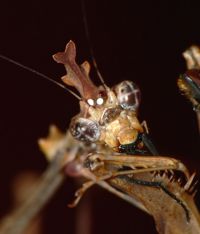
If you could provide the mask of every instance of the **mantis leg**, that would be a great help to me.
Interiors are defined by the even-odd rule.
[[[149,168],[153,169],[150,171],[158,171],[160,167],[161,168],[165,168],[167,170],[175,170],[180,171],[185,175],[188,180],[190,178],[189,173],[187,169],[184,164],[180,162],[180,161],[173,158],[166,157],[160,156],[147,156],[127,155],[123,155],[119,154],[117,155],[97,154],[92,154],[92,155],[88,157],[86,164],[91,165],[95,165],[95,162],[98,167],[98,163],[102,162],[106,164],[110,164],[115,165],[121,167],[125,166],[129,167],[133,169],[142,168]]]
[[[149,213],[147,209],[144,207],[142,203],[132,197],[131,197],[116,189],[110,185],[104,180],[111,178],[112,174],[108,173],[107,175],[101,177],[97,177],[91,172],[87,169],[85,169],[82,171],[82,175],[90,181],[85,182],[80,189],[79,188],[75,194],[76,198],[72,203],[67,206],[71,207],[75,207],[79,202],[82,197],[89,188],[96,184],[105,189],[111,193],[124,200],[128,202],[138,208],[147,213]]]

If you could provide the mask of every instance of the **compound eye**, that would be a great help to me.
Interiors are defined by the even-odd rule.
[[[124,109],[136,111],[138,109],[140,102],[141,96],[139,88],[134,82],[130,81],[124,81],[114,87],[114,90],[117,96],[118,101],[122,108]]]
[[[95,142],[99,139],[100,135],[100,131],[98,123],[95,122],[91,120],[89,120],[85,118],[74,118],[70,124],[70,131],[73,137],[76,139],[80,141],[89,142]]]

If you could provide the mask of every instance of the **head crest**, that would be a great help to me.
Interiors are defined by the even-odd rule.
[[[64,64],[67,74],[61,78],[65,84],[75,87],[78,91],[84,100],[85,99],[93,99],[97,96],[98,92],[98,88],[94,85],[89,76],[90,66],[88,62],[86,60],[81,66],[77,65],[77,64],[75,60],[76,56],[76,49],[75,45],[73,41],[69,41],[67,44],[64,52],[59,52],[54,55],[53,54],[53,59],[57,62],[63,64]]]

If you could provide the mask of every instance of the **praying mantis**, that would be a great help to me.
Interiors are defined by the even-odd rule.
[[[190,177],[184,165],[180,162],[172,158],[144,156],[148,152],[156,152],[151,142],[147,137],[144,129],[137,119],[138,98],[138,91],[137,86],[128,81],[122,82],[111,90],[103,81],[103,85],[98,88],[93,84],[89,77],[89,73],[90,67],[87,61],[80,66],[77,65],[75,60],[76,56],[76,50],[74,42],[70,41],[66,46],[65,51],[57,53],[53,57],[56,62],[64,64],[67,74],[61,78],[67,85],[74,86],[79,92],[81,96],[80,101],[80,113],[72,119],[70,126],[70,130],[73,137],[77,140],[90,144],[98,142],[99,148],[95,149],[100,152],[96,153],[93,148],[88,154],[83,164],[87,168],[86,171],[75,164],[74,169],[70,168],[70,170],[80,172],[91,180],[85,183],[81,189],[76,193],[77,198],[73,205],[76,205],[85,191],[94,184],[108,180],[107,189],[117,195],[118,191],[111,188],[110,184],[126,193],[133,196],[137,200],[132,201],[135,205],[151,214],[156,219],[157,228],[160,233],[180,233],[187,229],[187,233],[198,233],[198,214],[197,219],[196,227],[189,227],[190,219],[190,212],[193,216],[193,211],[189,210],[186,205],[177,195],[191,202],[192,194],[192,190],[191,185],[193,181],[194,175]],[[163,204],[166,198],[169,206],[169,198],[175,201],[186,215],[186,226],[176,229],[178,221],[176,218],[176,226],[166,224],[169,217],[181,217],[178,207],[173,208],[170,206],[169,211],[165,206],[166,223],[164,225],[160,221],[161,210],[159,210],[158,199],[164,195],[160,209],[163,209]],[[175,183],[173,173],[170,178],[167,174],[158,173],[158,178],[150,172],[163,171],[180,171],[185,175],[187,182],[183,188],[180,181]],[[48,142],[40,142],[48,156]],[[105,151],[104,147],[105,145],[109,148]],[[187,198],[187,192],[191,193]],[[141,185],[145,192],[142,192]],[[195,210],[194,213],[199,213]]]
[[[187,208],[185,209],[175,200],[162,191],[161,192],[159,188],[147,188],[147,186],[143,186],[131,185],[133,189],[129,192],[132,193],[136,194],[141,194],[141,196],[144,196],[144,202],[149,200],[145,198],[145,192],[149,190],[150,191],[154,194],[154,190],[156,195],[152,195],[154,196],[156,201],[153,201],[152,204],[158,202],[157,196],[159,199],[161,195],[166,196],[167,201],[171,200],[170,201],[170,202],[175,203],[175,208],[177,205],[178,212],[180,212],[185,217],[183,218],[187,220],[186,214],[187,212]],[[94,157],[89,157],[86,164],[88,165],[89,169],[97,170],[96,172],[99,177],[98,173],[102,173],[104,174],[107,170],[106,168],[111,166],[113,164],[108,161],[106,161],[105,157],[102,157],[102,155],[98,155]],[[97,182],[102,182],[104,178],[107,180],[111,179],[111,185],[113,182],[113,186],[117,187],[119,186],[123,187],[121,183],[121,185],[119,185],[120,181],[124,181],[122,177],[121,180],[116,178],[112,178],[113,177],[112,173],[111,175],[108,174],[103,178],[98,181],[94,181]],[[163,180],[166,185],[168,182],[167,178],[159,178],[159,174],[157,179]],[[150,171],[147,175],[147,181],[149,178],[149,173],[151,176],[151,172]],[[115,167],[114,166],[113,171],[114,175],[116,171]],[[139,180],[141,181],[140,175],[139,173],[136,177],[138,176]],[[124,183],[124,190],[126,190],[126,186]],[[158,213],[162,211],[153,211],[156,213],[157,212]],[[148,158],[144,160],[146,161],[150,160]],[[92,164],[95,164],[95,167],[93,168]],[[177,187],[171,189],[173,190],[174,189],[176,192],[176,188]],[[108,149],[103,149],[101,150],[106,150],[106,153]],[[116,165],[117,169],[120,165]],[[106,169],[105,167],[101,164],[105,164]],[[167,168],[164,169],[168,169],[168,165],[167,164]],[[173,167],[169,169],[174,169]],[[130,172],[133,173],[134,170]],[[96,166],[96,162],[97,160],[97,164]],[[153,168],[154,172],[155,168]],[[139,168],[141,165],[140,163]],[[145,176],[143,179],[146,178]],[[153,210],[152,206],[151,209]],[[126,157],[125,160],[127,159],[128,160]],[[69,170],[66,171],[69,172]],[[116,154],[118,153],[117,151]],[[116,157],[118,156],[117,154]],[[101,171],[104,170],[106,171]]]

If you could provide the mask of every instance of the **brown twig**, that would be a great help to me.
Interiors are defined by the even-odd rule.
[[[21,234],[26,227],[28,226],[29,222],[33,219],[49,200],[54,194],[55,192],[63,182],[65,178],[65,176],[61,171],[61,163],[60,163],[63,158],[63,153],[61,153],[56,156],[55,160],[51,163],[46,171],[42,176],[42,177],[39,182],[35,187],[34,189],[34,193],[25,201],[21,207],[17,209],[11,214],[6,217],[2,222],[0,228],[0,233],[3,234],[7,233],[8,234]]]
[[[71,141],[68,136],[65,136],[65,145],[62,145],[66,147],[61,148],[54,152],[54,156],[52,156],[53,159],[37,184],[30,193],[30,195],[26,201],[19,208],[14,210],[13,212],[3,219],[0,225],[0,234],[21,234],[26,228],[32,220],[41,210],[55,193],[60,186],[63,182],[65,180],[66,176],[62,171],[64,165],[68,158],[69,159],[74,158],[77,152],[77,147],[72,147],[70,151],[66,154],[66,148],[71,145]]]

